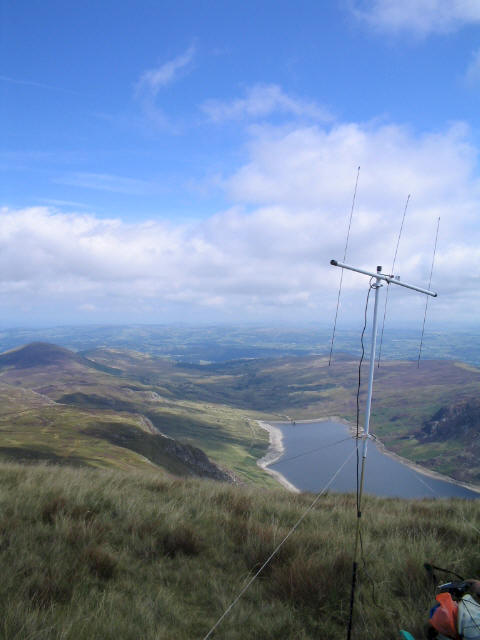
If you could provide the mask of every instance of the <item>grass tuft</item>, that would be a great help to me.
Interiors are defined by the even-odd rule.
[[[56,576],[49,569],[45,574],[34,578],[28,588],[28,596],[33,606],[43,609],[47,609],[52,607],[57,604],[65,604],[70,602],[72,596],[73,588],[72,584],[68,581],[67,576]]]
[[[281,566],[275,565],[272,574],[272,593],[288,603],[292,603],[296,606],[310,608],[318,612],[327,612],[335,607],[340,594],[341,601],[346,600],[352,568],[352,559],[345,552],[341,552],[335,557],[326,558],[319,555],[307,557],[303,556],[296,556],[287,564]]]
[[[203,546],[202,542],[191,526],[183,524],[180,524],[166,533],[163,538],[164,554],[172,558],[179,554],[183,554],[187,556],[197,556],[202,550]]]
[[[87,564],[91,573],[102,580],[111,580],[114,576],[117,565],[117,561],[113,554],[99,546],[93,546],[85,549],[84,556]]]

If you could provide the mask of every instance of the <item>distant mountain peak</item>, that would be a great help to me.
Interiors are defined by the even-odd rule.
[[[29,368],[59,364],[75,363],[90,364],[86,360],[72,351],[54,344],[42,342],[33,342],[0,354],[0,367],[12,366],[18,368]]]

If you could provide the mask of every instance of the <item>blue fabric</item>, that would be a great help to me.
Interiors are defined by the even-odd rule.
[[[432,618],[435,611],[440,605],[438,602],[437,604],[430,609],[429,616],[430,620]]]

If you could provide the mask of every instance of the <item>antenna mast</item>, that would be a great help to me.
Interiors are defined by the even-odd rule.
[[[357,570],[357,562],[360,533],[361,504],[363,492],[368,442],[370,435],[370,420],[373,386],[376,352],[379,293],[384,281],[388,284],[395,284],[421,293],[429,296],[436,297],[438,293],[417,286],[401,282],[399,276],[383,274],[381,266],[377,266],[376,272],[371,272],[342,263],[332,259],[329,264],[368,276],[376,281],[371,285],[375,292],[375,296],[369,369],[369,377],[364,427],[361,474],[357,507],[357,519],[352,578],[349,622],[348,627],[347,640],[351,639]]]

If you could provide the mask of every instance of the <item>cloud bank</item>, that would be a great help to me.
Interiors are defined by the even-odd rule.
[[[347,261],[373,271],[378,263],[389,271],[407,194],[412,194],[397,260],[397,271],[404,280],[427,286],[437,218],[442,217],[433,287],[439,289],[439,299],[429,305],[434,321],[459,320],[467,322],[480,312],[480,246],[477,220],[480,200],[480,186],[477,176],[477,150],[469,141],[469,129],[459,124],[446,130],[418,136],[402,126],[347,124],[284,127],[258,126],[251,129],[247,161],[232,174],[223,176],[223,186],[233,206],[199,222],[176,224],[154,220],[133,224],[45,207],[1,211],[0,238],[0,294],[2,307],[9,313],[34,317],[40,306],[50,322],[82,313],[99,322],[132,320],[150,322],[204,318],[213,321],[331,321],[340,272],[328,264],[331,258],[342,259],[357,164],[362,166]],[[368,283],[361,275],[345,274],[343,312],[345,319],[360,317]],[[421,317],[425,298],[398,289],[390,295],[392,320],[413,321]]]

